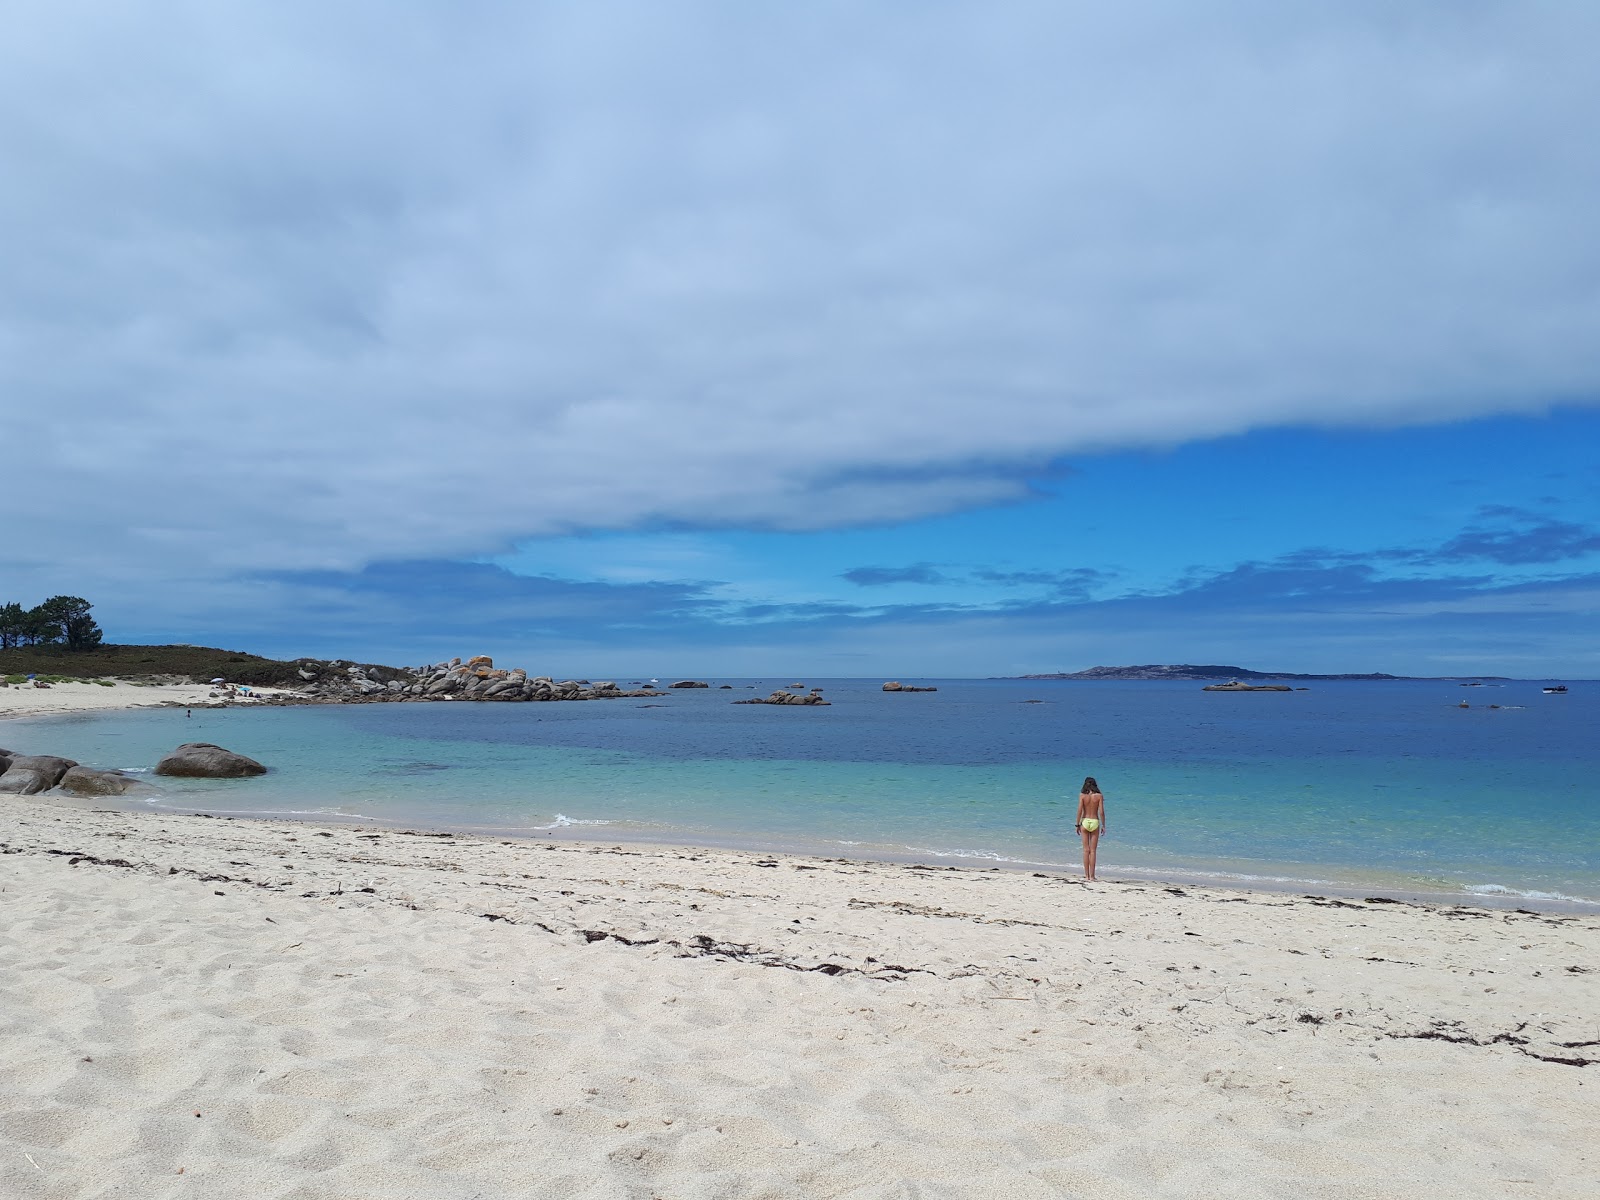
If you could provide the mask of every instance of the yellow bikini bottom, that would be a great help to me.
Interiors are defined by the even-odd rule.
[[[1090,833],[1094,833],[1098,831],[1100,827],[1100,823],[1099,819],[1093,818],[1084,818],[1080,823],[1083,831]]]

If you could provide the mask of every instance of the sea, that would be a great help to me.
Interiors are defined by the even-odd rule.
[[[11,721],[0,733],[13,750],[66,755],[89,765],[133,771],[157,790],[124,807],[612,842],[645,842],[1077,873],[1082,853],[1073,829],[1079,785],[1093,774],[1108,802],[1099,866],[1101,876],[1225,882],[1257,886],[1600,904],[1600,684],[1572,682],[1567,695],[1544,694],[1544,682],[1316,681],[1291,692],[1205,693],[1200,683],[1045,680],[906,680],[937,692],[885,694],[879,680],[805,679],[831,702],[828,706],[735,705],[793,681],[729,679],[652,698],[550,703],[402,703],[218,709],[153,709]],[[267,763],[269,774],[246,780],[172,780],[148,774],[161,755],[185,741],[212,741]]]

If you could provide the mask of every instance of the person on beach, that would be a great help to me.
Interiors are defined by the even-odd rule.
[[[1105,826],[1105,799],[1096,780],[1092,776],[1085,779],[1080,794],[1077,811],[1076,828],[1082,840],[1084,874],[1086,881],[1096,880],[1096,865],[1098,842]]]

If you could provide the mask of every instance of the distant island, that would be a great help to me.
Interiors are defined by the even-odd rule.
[[[1005,678],[1030,680],[1193,681],[1244,680],[1382,681],[1420,678],[1379,673],[1315,674],[1284,672],[1263,672],[1231,665],[1147,664],[1127,666],[1097,666],[1079,672],[1030,674]],[[1464,676],[1458,678],[1501,679],[1506,677]]]

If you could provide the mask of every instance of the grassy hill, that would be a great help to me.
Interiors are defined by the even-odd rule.
[[[183,678],[199,682],[220,678],[232,683],[266,686],[300,683],[297,662],[274,660],[243,652],[188,645],[104,645],[89,650],[72,651],[62,646],[42,646],[0,650],[0,676],[34,674],[86,679],[103,678],[146,679],[154,677]]]

